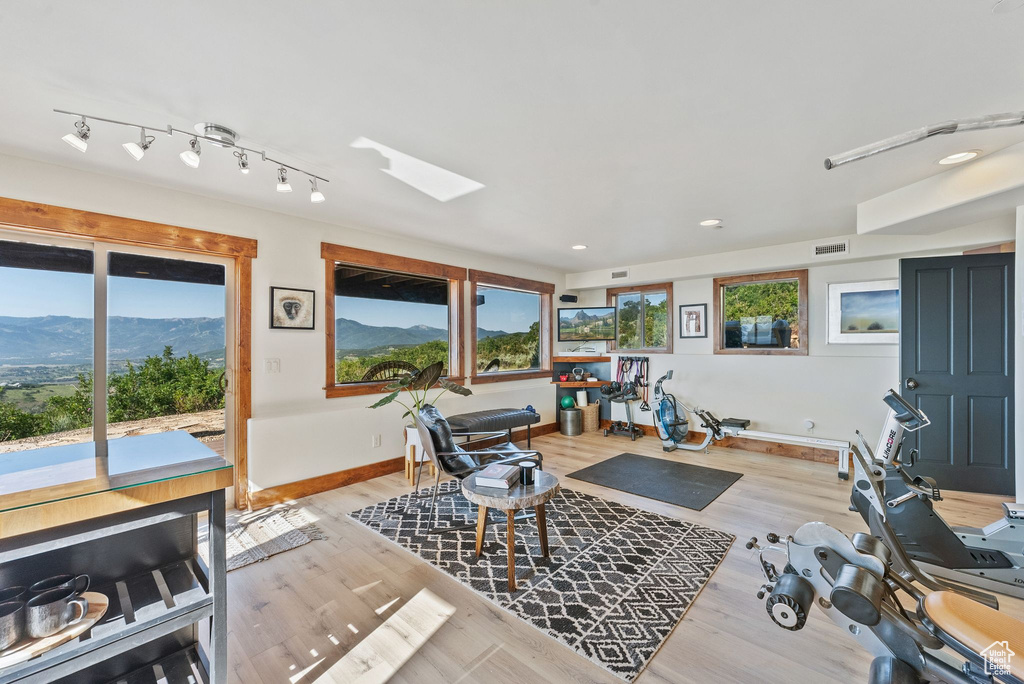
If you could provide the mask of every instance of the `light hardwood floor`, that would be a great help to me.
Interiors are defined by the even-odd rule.
[[[317,519],[329,537],[228,574],[230,680],[250,684],[300,684],[356,681],[359,672],[394,673],[391,682],[421,684],[475,682],[622,682],[618,678],[509,614],[425,562],[346,517],[350,511],[410,491],[401,473],[302,499],[298,502]],[[865,528],[858,515],[847,511],[850,484],[837,480],[835,466],[731,449],[663,454],[658,441],[648,436],[637,441],[589,433],[573,439],[554,434],[534,439],[534,447],[543,452],[546,469],[563,478],[563,486],[732,533],[737,539],[717,572],[638,680],[642,684],[669,682],[864,682],[871,658],[818,611],[813,611],[804,630],[791,633],[775,626],[754,594],[762,582],[755,555],[742,546],[751,535],[763,540],[767,531],[790,534],[806,521],[822,520],[850,534]],[[740,472],[745,475],[703,511],[698,512],[562,477],[573,470],[626,451]],[[997,517],[999,497],[949,493],[939,509],[951,524],[984,525]],[[1004,598],[1003,610],[1024,620],[1024,601]]]

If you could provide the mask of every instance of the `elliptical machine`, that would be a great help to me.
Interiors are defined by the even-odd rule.
[[[968,585],[1024,598],[1024,504],[1002,503],[1003,518],[983,528],[950,527],[933,508],[933,502],[943,500],[934,479],[920,476],[912,477],[903,469],[902,444],[904,432],[917,430],[929,425],[928,417],[891,390],[883,397],[889,411],[876,451],[872,452],[858,431],[861,450],[854,450],[854,481],[851,497],[851,510],[858,511],[875,535],[880,534],[870,514],[873,509],[891,528],[896,538],[910,558],[929,574]],[[913,465],[917,450],[907,454],[906,465]]]
[[[679,449],[707,452],[709,445],[728,436],[735,436],[741,431],[749,427],[750,421],[745,419],[731,419],[719,420],[709,411],[703,410],[696,406],[692,408],[676,400],[675,396],[664,391],[662,383],[673,378],[673,370],[669,371],[657,380],[654,391],[655,426],[663,445],[663,451],[670,452]],[[700,419],[702,428],[706,431],[705,437],[701,443],[691,443],[687,441],[689,423],[686,412],[692,413]]]
[[[809,522],[783,540],[775,533],[767,534],[770,546],[759,547],[756,537],[747,542],[746,549],[757,549],[765,581],[756,596],[765,600],[768,614],[777,625],[792,632],[802,629],[815,605],[874,656],[867,679],[870,684],[919,684],[943,682],[947,684],[1024,684],[1024,660],[1013,661],[1011,652],[1021,653],[1024,646],[1024,623],[937,585],[904,554],[892,531],[875,509],[869,509],[873,528],[881,532],[881,539],[861,532],[849,537],[823,522]],[[782,571],[764,557],[767,552],[781,554],[786,561]],[[923,592],[918,584],[932,592]]]

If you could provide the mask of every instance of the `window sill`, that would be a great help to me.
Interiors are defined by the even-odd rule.
[[[715,349],[713,354],[730,355],[763,355],[790,356],[804,356],[808,355],[808,350],[806,346],[801,348],[772,349],[744,348],[737,348]]]
[[[615,355],[638,355],[661,354],[673,354],[672,349],[660,348],[654,349],[613,349],[608,351],[608,354]]]
[[[358,383],[352,383],[329,386],[324,388],[326,398],[331,398],[390,393],[385,388],[391,381],[384,382]],[[466,378],[462,377],[450,377],[446,379],[457,384],[464,384]]]
[[[550,380],[552,376],[552,370],[523,371],[512,371],[501,373],[497,373],[482,375],[474,375],[470,377],[472,385],[531,379],[545,378]]]

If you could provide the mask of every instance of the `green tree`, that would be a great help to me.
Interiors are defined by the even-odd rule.
[[[5,441],[25,438],[39,434],[41,421],[40,417],[23,411],[10,402],[0,401],[0,441]]]

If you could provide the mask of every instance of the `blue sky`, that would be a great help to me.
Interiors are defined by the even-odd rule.
[[[26,269],[0,268],[0,315],[24,317],[53,315],[92,318],[93,280],[91,275]],[[117,277],[111,277],[108,282],[108,315],[149,318],[200,317],[220,318],[225,314],[225,286],[184,283]]]
[[[862,292],[842,293],[841,298],[843,319],[870,318],[877,319],[884,324],[898,325],[898,320],[900,312],[899,289]]]
[[[354,320],[365,325],[407,328],[416,325],[425,325],[437,328],[447,328],[447,306],[344,297],[336,297],[336,317]],[[485,304],[477,308],[478,327],[509,332],[524,332],[539,318],[539,296],[504,290],[479,288],[478,292],[485,296]]]

